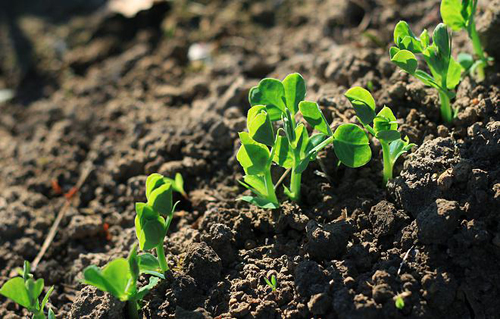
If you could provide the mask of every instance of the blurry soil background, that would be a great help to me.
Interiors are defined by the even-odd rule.
[[[388,51],[395,23],[404,18],[417,34],[440,23],[439,0],[380,0],[152,1],[128,1],[82,0],[2,1],[0,8],[0,121],[0,285],[26,260],[33,261],[72,188],[89,172],[61,223],[58,233],[33,275],[56,287],[50,302],[59,318],[126,318],[122,302],[78,282],[83,269],[90,264],[102,266],[113,258],[126,255],[136,239],[134,231],[134,202],[145,200],[144,183],[147,175],[156,171],[172,178],[179,171],[184,177],[189,199],[175,198],[181,201],[165,243],[172,273],[146,297],[143,312],[145,318],[322,318],[334,319],[421,318],[500,319],[500,155],[499,64],[489,69],[486,80],[479,84],[467,77],[459,86],[455,106],[460,110],[452,126],[443,126],[439,117],[437,93],[399,70],[389,61]],[[304,174],[302,204],[284,203],[279,210],[265,211],[235,200],[245,191],[239,184],[243,171],[234,157],[239,146],[237,132],[245,129],[248,90],[266,76],[281,78],[292,72],[300,72],[307,81],[308,99],[317,101],[333,125],[357,120],[343,93],[353,85],[371,87],[378,106],[388,105],[404,123],[400,130],[419,146],[398,162],[396,177],[387,188],[382,187],[380,145],[373,144],[374,159],[360,170],[339,166],[331,148],[324,151]],[[478,27],[488,54],[500,62],[500,0],[479,1]],[[24,318],[28,313],[0,296],[0,318]],[[454,36],[454,53],[472,50],[464,32]],[[273,294],[262,278],[275,274],[278,280],[278,291]],[[400,294],[406,303],[402,311],[395,308],[394,297]]]

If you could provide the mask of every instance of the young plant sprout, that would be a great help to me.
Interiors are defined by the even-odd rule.
[[[462,69],[461,65],[451,56],[452,43],[446,25],[440,23],[434,30],[432,38],[432,44],[430,44],[431,39],[426,29],[421,34],[419,39],[413,33],[406,22],[400,21],[396,26],[394,30],[394,37],[395,47],[391,47],[390,52],[391,61],[408,73],[416,77],[426,85],[434,88],[438,90],[441,105],[440,110],[442,119],[447,123],[451,123],[455,115],[450,102],[456,96],[453,91],[460,81]],[[418,68],[418,62],[415,54],[422,54],[423,57],[431,73],[430,74]]]
[[[300,74],[296,73],[288,75],[283,81],[269,78],[263,79],[258,86],[251,89],[249,95],[249,99],[251,107],[247,116],[247,126],[248,132],[239,132],[241,146],[236,157],[246,173],[242,184],[258,196],[245,196],[241,199],[263,208],[279,208],[279,203],[271,176],[271,167],[273,162],[282,167],[291,170],[290,188],[284,187],[285,194],[293,201],[300,201],[301,176],[311,160],[315,160],[317,152],[333,142],[336,155],[343,164],[349,167],[359,167],[367,163],[371,157],[371,152],[367,135],[360,127],[352,124],[342,125],[333,133],[317,103],[304,100],[306,93],[306,83]],[[319,132],[310,136],[305,125],[296,121],[295,116],[300,112],[308,123]],[[282,126],[276,130],[273,122],[282,121]]]
[[[136,214],[135,222],[136,234],[139,241],[140,249],[144,250],[155,249],[157,254],[159,263],[162,271],[166,272],[169,268],[166,260],[163,243],[173,217],[174,210],[177,204],[173,204],[172,195],[172,191],[173,187],[171,182],[160,174],[155,173],[148,176],[146,183],[146,191],[147,203],[136,202]]]
[[[164,276],[157,271],[160,269],[160,264],[157,258],[150,254],[137,255],[137,248],[134,244],[129,254],[128,259],[122,258],[118,258],[113,260],[107,264],[101,269],[93,264],[84,269],[82,282],[95,287],[114,296],[122,301],[126,301],[128,313],[130,319],[138,319],[139,315],[138,311],[140,308],[139,303],[142,299],[158,282],[160,278],[164,279]],[[152,274],[148,284],[140,288],[137,287],[137,283],[140,273]]]
[[[466,30],[471,41],[472,41],[474,53],[478,58],[478,60],[474,62],[474,58],[470,55],[465,53],[460,53],[458,59],[463,68],[469,70],[478,81],[483,81],[485,77],[484,68],[494,59],[486,57],[484,52],[477,32],[474,18],[477,8],[478,0],[442,0],[440,8],[441,15],[443,22],[447,25],[454,31]]]
[[[416,144],[410,143],[407,136],[403,140],[397,129],[398,125],[397,121],[391,109],[385,106],[376,115],[375,111],[375,101],[369,91],[360,87],[353,87],[344,94],[348,98],[356,112],[358,119],[363,125],[369,133],[379,140],[383,153],[383,182],[385,186],[388,181],[393,175],[393,167],[398,158],[403,154],[411,149]]]
[[[172,184],[172,188],[174,192],[175,191],[179,193],[185,198],[187,199],[188,197],[184,189],[184,181],[182,176],[180,173],[176,173],[175,178],[175,179],[164,177],[164,179]]]
[[[264,277],[264,279],[267,285],[271,288],[273,292],[276,292],[277,288],[277,280],[275,275],[272,275],[270,279],[266,277]]]
[[[404,300],[401,295],[397,295],[395,298],[395,305],[397,309],[401,310],[403,309],[405,305]]]
[[[33,314],[33,319],[45,319],[47,318],[44,313],[44,309],[52,292],[54,287],[50,287],[40,303],[39,299],[44,287],[44,279],[39,279],[35,281],[33,276],[30,272],[30,263],[25,260],[23,270],[19,269],[18,272],[21,277],[16,277],[9,280],[0,288],[0,294],[10,299],[25,308]],[[48,309],[48,319],[55,319],[55,315],[52,309]]]

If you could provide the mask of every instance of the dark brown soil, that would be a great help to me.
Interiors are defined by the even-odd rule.
[[[143,312],[145,318],[323,318],[334,319],[421,318],[500,319],[500,97],[498,64],[488,69],[487,80],[478,84],[468,77],[460,84],[455,105],[460,110],[453,124],[445,127],[439,119],[437,92],[394,68],[387,53],[395,23],[404,18],[416,31],[439,24],[439,1],[376,0],[186,1],[161,2],[128,18],[106,9],[106,0],[80,1],[53,0],[46,4],[25,0],[0,5],[0,86],[14,90],[15,98],[0,104],[0,285],[7,281],[15,268],[35,258],[56,216],[65,204],[64,194],[72,189],[88,166],[91,170],[61,224],[58,233],[34,274],[56,288],[49,302],[59,318],[126,318],[122,302],[78,282],[83,269],[92,263],[101,266],[115,257],[125,256],[136,239],[133,227],[135,201],[144,201],[145,176],[155,171],[171,177],[179,171],[184,177],[189,200],[178,198],[181,202],[165,244],[173,272],[146,297]],[[355,115],[343,94],[351,85],[372,86],[378,105],[388,104],[403,121],[402,132],[419,146],[397,163],[398,177],[382,188],[380,146],[373,144],[374,159],[360,170],[337,166],[333,150],[326,149],[304,174],[302,204],[285,203],[275,211],[260,210],[236,199],[245,191],[237,182],[244,174],[235,157],[239,144],[236,132],[244,130],[248,90],[265,76],[281,78],[292,72],[300,72],[308,83],[308,99],[318,101],[329,121],[356,123]],[[481,1],[478,23],[488,54],[499,60],[500,0]],[[13,319],[28,314],[0,296],[0,318]],[[465,34],[455,34],[455,52],[471,49]],[[262,278],[275,274],[278,280],[278,291],[273,294]],[[401,293],[406,305],[401,311],[395,307],[394,298]],[[206,56],[203,61],[190,61],[196,48]]]

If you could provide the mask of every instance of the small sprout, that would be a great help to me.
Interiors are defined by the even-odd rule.
[[[266,277],[264,277],[264,279],[266,283],[272,290],[275,293],[277,289],[277,280],[275,275],[273,274],[270,279]]]
[[[471,55],[464,53],[460,53],[458,57],[458,61],[466,71],[470,71],[477,80],[480,81],[484,80],[485,76],[484,69],[493,58],[487,58],[482,47],[481,42],[476,29],[475,19],[474,19],[477,7],[478,0],[442,0],[440,8],[440,12],[444,23],[450,27],[454,31],[466,30],[472,42],[474,52],[478,58],[476,62]]]
[[[375,111],[375,101],[370,93],[366,89],[359,87],[353,87],[344,94],[348,98],[356,112],[358,119],[363,125],[367,131],[380,141],[383,153],[383,182],[385,186],[388,181],[393,175],[393,167],[398,158],[403,154],[410,150],[416,144],[410,143],[407,136],[403,140],[397,129],[398,125],[397,121],[391,109],[385,106],[376,115]]]
[[[241,184],[252,191],[257,197],[247,196],[239,198],[260,207],[271,209],[280,207],[271,176],[271,168],[273,163],[291,171],[290,188],[284,187],[285,194],[293,201],[300,201],[301,177],[309,162],[315,160],[318,152],[328,145],[333,143],[335,152],[340,161],[348,167],[361,167],[371,159],[371,151],[366,133],[358,126],[351,124],[343,124],[333,133],[317,103],[304,100],[306,93],[306,84],[300,73],[289,74],[283,81],[269,78],[264,79],[249,92],[250,109],[247,116],[247,126],[248,132],[239,132],[241,144],[237,157],[246,174]],[[311,127],[319,132],[310,136],[305,125],[296,121],[295,117],[299,112]],[[276,129],[274,123],[281,120],[282,126]]]
[[[136,235],[139,241],[140,249],[143,250],[156,249],[159,263],[163,272],[166,272],[169,268],[166,260],[163,243],[173,217],[177,203],[173,205],[172,194],[173,187],[171,182],[160,174],[155,173],[147,177],[146,184],[146,191],[147,203],[138,202],[135,207],[137,214],[135,220]]]
[[[134,319],[139,318],[138,310],[140,309],[139,303],[144,297],[164,276],[157,271],[161,269],[158,259],[154,256],[147,253],[140,255],[137,254],[137,248],[135,244],[131,250],[127,259],[123,258],[118,258],[113,260],[107,264],[101,269],[94,265],[88,266],[83,273],[83,283],[93,286],[116,297],[121,301],[127,302],[129,318]],[[149,283],[141,288],[137,288],[137,282],[140,274],[150,274]]]
[[[18,271],[21,277],[16,277],[9,280],[0,288],[0,294],[10,299],[25,308],[33,314],[33,319],[45,319],[47,318],[44,313],[44,309],[54,288],[53,286],[49,288],[40,304],[39,297],[43,291],[44,285],[44,279],[39,279],[35,281],[33,276],[30,272],[30,263],[25,260],[23,270],[19,269]],[[48,314],[48,319],[55,319],[55,314],[49,307]]]
[[[175,179],[164,177],[165,181],[171,182],[173,191],[175,191],[181,194],[183,197],[187,199],[188,197],[184,189],[184,181],[182,176],[180,173],[176,173],[175,178]]]
[[[440,110],[442,119],[447,123],[451,123],[455,115],[449,101],[456,96],[453,91],[460,81],[463,68],[451,55],[452,42],[451,37],[445,24],[440,23],[434,30],[432,38],[432,44],[429,43],[431,39],[426,29],[421,34],[419,39],[415,36],[406,22],[400,21],[396,26],[394,30],[394,41],[396,46],[390,48],[390,57],[392,62],[406,72],[416,77],[426,85],[437,89],[440,99],[441,105]],[[418,62],[415,54],[421,54],[432,74],[430,74],[418,68]]]
[[[395,305],[397,309],[401,310],[403,309],[405,305],[403,297],[401,295],[397,295],[395,298]]]

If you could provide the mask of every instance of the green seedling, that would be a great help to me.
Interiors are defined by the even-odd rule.
[[[162,271],[166,272],[169,268],[166,260],[163,243],[171,222],[173,218],[173,214],[177,203],[173,204],[172,195],[173,186],[171,182],[160,174],[155,173],[147,177],[146,184],[146,191],[147,203],[136,202],[136,214],[135,222],[136,234],[139,241],[140,249],[144,250],[155,249],[157,254]]]
[[[175,179],[164,177],[164,179],[172,184],[172,190],[177,192],[181,194],[183,197],[187,199],[188,197],[184,189],[184,181],[182,176],[180,173],[176,173],[175,178]]]
[[[400,310],[402,310],[403,309],[405,305],[404,300],[401,295],[399,295],[395,297],[395,307]]]
[[[474,52],[478,59],[476,62],[470,54],[464,53],[460,53],[458,57],[459,62],[465,70],[469,71],[478,81],[484,80],[485,76],[484,68],[487,67],[488,63],[494,59],[486,57],[476,28],[475,20],[475,16],[478,0],[442,0],[440,8],[441,15],[443,22],[447,25],[454,31],[466,30],[470,39],[472,42]]]
[[[447,123],[451,123],[455,115],[451,105],[451,101],[455,96],[454,90],[460,81],[463,70],[461,66],[451,55],[452,42],[446,26],[441,23],[434,30],[432,38],[432,44],[430,44],[431,39],[426,29],[421,34],[419,39],[413,33],[406,22],[400,21],[396,26],[394,30],[394,37],[395,47],[391,47],[390,52],[391,61],[403,70],[419,79],[426,85],[434,88],[438,91],[441,105],[440,110],[442,119]],[[421,54],[432,74],[430,74],[418,68],[418,62],[415,54]]]
[[[47,318],[44,313],[44,309],[54,288],[55,287],[50,287],[43,298],[40,304],[39,299],[44,287],[44,279],[39,279],[35,281],[33,276],[30,272],[30,263],[25,260],[23,269],[18,269],[19,275],[22,277],[16,277],[9,280],[0,288],[0,294],[10,299],[25,308],[33,314],[33,319],[45,319]],[[48,319],[55,319],[55,315],[52,309],[48,309]]]
[[[374,112],[376,108],[374,99],[368,90],[360,87],[353,87],[344,94],[349,100],[355,109],[358,120],[361,122],[368,132],[378,139],[381,145],[383,153],[383,182],[385,186],[388,181],[393,175],[393,167],[398,158],[403,154],[410,150],[415,144],[409,142],[408,137],[402,140],[398,127],[397,121],[391,109],[385,106],[378,113]]]
[[[271,288],[273,292],[276,292],[277,288],[277,280],[275,275],[272,275],[270,279],[266,277],[264,277],[264,279],[267,285]]]
[[[157,271],[160,269],[160,264],[157,258],[151,254],[147,253],[137,255],[137,247],[135,244],[131,250],[127,259],[123,258],[117,258],[105,265],[102,269],[94,265],[89,266],[84,269],[82,282],[86,284],[91,285],[105,292],[109,293],[121,301],[127,302],[127,307],[129,318],[134,319],[139,318],[139,312],[140,307],[139,303],[143,298],[164,276]],[[149,283],[141,288],[137,288],[137,282],[140,274],[150,274]]]
[[[367,163],[371,157],[371,151],[366,133],[359,127],[353,124],[346,124],[339,126],[335,132],[332,131],[317,103],[304,100],[306,93],[306,83],[300,74],[296,73],[287,76],[283,81],[267,78],[260,81],[259,85],[251,89],[249,95],[250,109],[247,116],[247,126],[248,132],[239,132],[241,144],[237,157],[246,174],[241,183],[258,196],[245,196],[241,199],[263,208],[279,208],[279,203],[271,176],[271,167],[273,163],[291,171],[290,186],[283,189],[285,193],[292,201],[300,201],[301,176],[311,160],[315,160],[317,153],[329,144],[333,143],[335,152],[340,162],[349,167],[359,167]],[[295,117],[300,112],[303,117],[317,133],[310,136],[305,125],[297,122]],[[282,126],[276,130],[275,123],[281,120]]]

